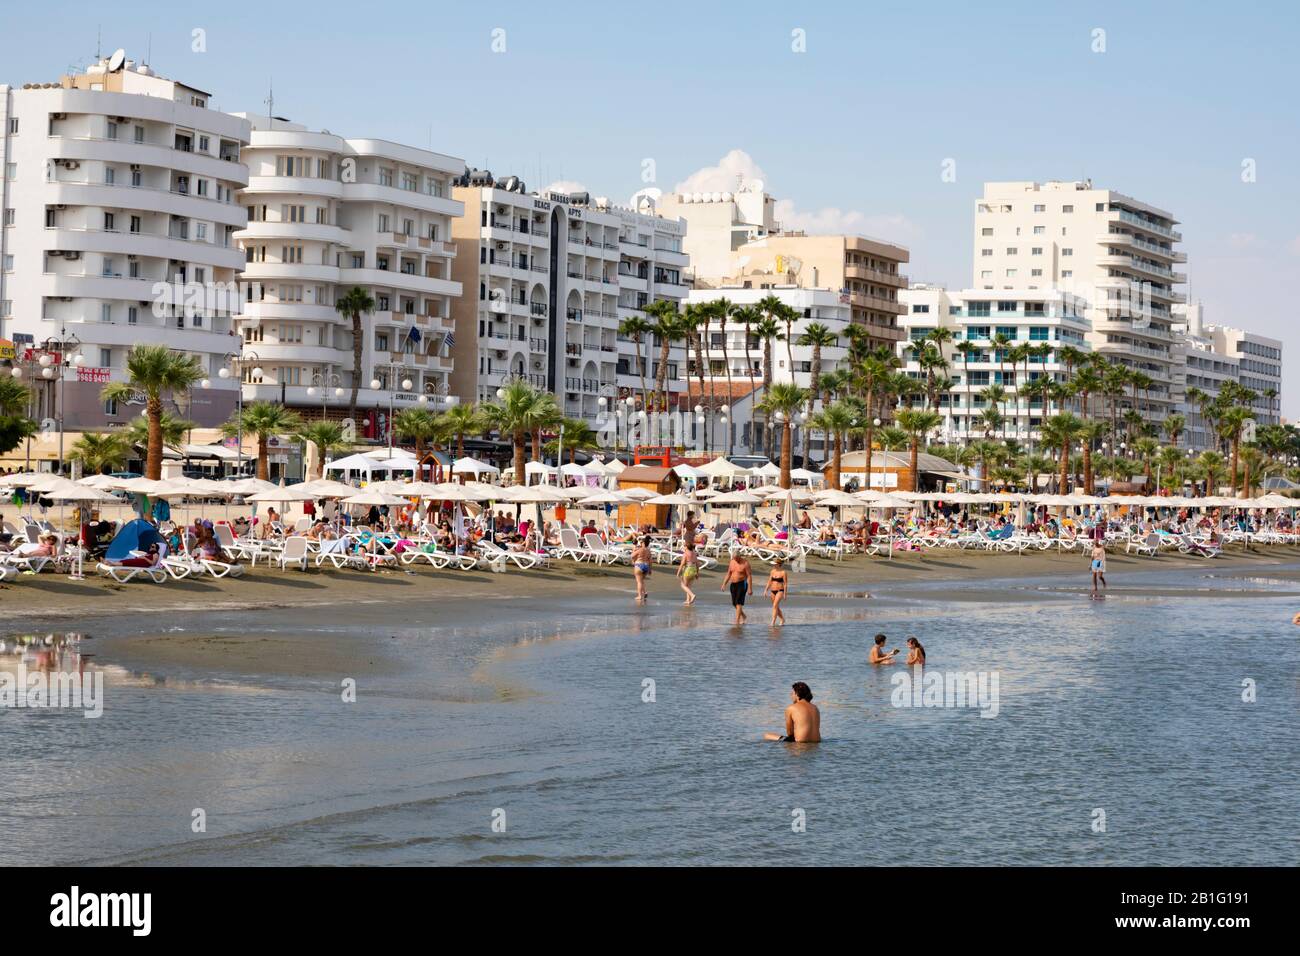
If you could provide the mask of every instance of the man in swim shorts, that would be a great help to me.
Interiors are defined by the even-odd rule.
[[[735,623],[738,627],[746,622],[746,617],[743,610],[744,601],[752,583],[752,569],[750,563],[743,555],[733,554],[730,559],[727,571],[720,589],[730,589],[732,604],[735,611]]]
[[[808,685],[801,681],[792,685],[791,699],[793,703],[785,709],[785,734],[765,733],[764,740],[784,742],[820,742],[820,713],[817,707],[811,703],[813,695]]]

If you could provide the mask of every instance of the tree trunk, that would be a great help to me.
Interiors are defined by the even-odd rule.
[[[268,480],[269,468],[268,439],[259,435],[257,439],[257,478],[264,481]]]
[[[464,457],[464,432],[456,434],[456,445],[457,449],[456,458],[459,459]]]
[[[810,412],[820,390],[821,358],[819,345],[813,345],[812,350],[811,373],[809,399]],[[804,432],[804,443],[803,462],[805,469],[809,465],[811,445],[812,428],[806,424]],[[825,447],[822,451],[825,455]]]
[[[538,428],[532,433],[533,449],[533,458],[537,461],[542,461],[542,443],[541,438],[542,430]]]
[[[765,339],[764,348],[763,389],[766,397],[772,381],[771,356],[771,339]],[[771,411],[764,409],[764,449],[766,456],[770,459],[773,453],[773,441],[771,429]]]
[[[1093,477],[1091,455],[1091,442],[1085,441],[1083,445],[1082,458],[1084,489],[1084,494],[1091,495],[1094,493]]]
[[[360,313],[355,311],[351,316],[351,321],[353,340],[353,369],[349,415],[350,419],[355,423],[357,416],[357,405],[361,376],[363,343]]]
[[[1239,432],[1234,432],[1232,439],[1232,462],[1230,488],[1231,492],[1234,497],[1237,495],[1238,483],[1239,452],[1239,444],[1240,436]]]
[[[656,374],[656,391],[661,394],[662,409],[668,410],[667,369],[670,346],[670,340],[665,336],[661,336],[660,349],[660,361],[659,368]]]
[[[151,480],[160,480],[161,474],[163,436],[162,435],[161,418],[163,411],[161,397],[150,396],[147,400],[148,434],[148,442],[146,458],[146,472],[145,477]]]
[[[1064,495],[1068,493],[1069,450],[1067,445],[1061,449],[1060,453],[1059,468],[1059,483],[1058,494]]]
[[[526,440],[524,431],[520,429],[515,429],[512,436],[514,459],[515,482],[519,485],[526,485],[525,458],[525,446]]]
[[[867,413],[869,417],[864,437],[863,489],[870,489],[870,476],[873,452],[873,441],[874,425],[871,417],[872,411],[869,407]]]
[[[787,490],[791,485],[790,473],[791,469],[792,441],[792,429],[788,417],[782,424],[782,433],[780,467],[780,487]]]
[[[719,320],[722,345],[722,352],[724,364],[724,369],[727,385],[726,403],[728,407],[728,420],[725,426],[724,442],[725,454],[730,454],[732,450],[731,444],[732,426],[735,412],[733,392],[726,333],[725,317]]]
[[[642,409],[648,411],[647,397],[645,376],[646,368],[644,364],[640,364],[639,373],[641,387]],[[636,354],[639,365],[642,360],[641,346],[642,344],[642,337],[639,333],[633,340],[636,347]]]
[[[909,466],[911,474],[911,486],[910,490],[915,493],[919,490],[918,485],[918,475],[917,471],[918,465],[919,435],[913,435],[910,447],[910,457]]]
[[[841,472],[843,445],[843,437],[842,432],[834,432],[833,443],[832,473],[830,487],[835,490],[841,490],[841,485],[840,476]]]

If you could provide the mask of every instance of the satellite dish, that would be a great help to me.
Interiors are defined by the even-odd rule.
[[[122,68],[124,63],[126,54],[124,49],[120,48],[112,54],[107,67],[108,72],[114,72]]]
[[[763,192],[765,184],[761,179],[753,179],[746,181],[743,185],[742,190],[747,192],[758,193]]]

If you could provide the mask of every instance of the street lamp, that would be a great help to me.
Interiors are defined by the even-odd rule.
[[[388,389],[388,418],[385,424],[385,429],[387,433],[387,442],[390,458],[393,448],[393,434],[392,421],[394,410],[395,389]],[[379,391],[386,384],[378,378],[374,378],[369,382],[372,390]],[[414,387],[411,379],[407,378],[400,381],[401,389],[408,392]]]
[[[314,397],[319,390],[322,402],[322,421],[326,421],[327,413],[327,402],[331,388],[336,397],[341,397],[344,392],[340,376],[334,373],[327,374],[318,370],[313,372],[310,385],[306,388],[306,394],[310,397]]]
[[[64,461],[64,409],[63,392],[64,370],[72,366],[80,368],[85,364],[85,358],[78,352],[82,343],[76,335],[61,331],[59,336],[53,336],[43,341],[39,357],[17,360],[33,369],[40,368],[41,384],[50,383],[52,387],[52,396],[49,405],[51,416],[57,419],[59,431],[58,464],[58,473],[62,473]],[[14,365],[10,374],[16,379],[22,379],[24,372],[21,365]],[[30,436],[28,442],[28,467],[30,470]]]
[[[264,371],[260,365],[260,357],[253,351],[227,353],[223,358],[223,365],[218,371],[218,377],[224,380],[234,377],[236,381],[237,414],[236,418],[237,432],[237,466],[236,473],[241,479],[243,476],[242,435],[242,398],[243,372],[245,365],[252,363],[251,374],[254,379],[260,379]],[[205,378],[200,383],[201,388],[210,390],[212,383],[210,379]]]

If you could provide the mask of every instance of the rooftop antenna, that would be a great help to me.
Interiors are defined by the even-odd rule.
[[[97,62],[102,56],[102,25],[97,25],[97,34],[96,57]]]
[[[149,65],[151,61],[151,53],[152,33],[147,34],[146,55],[144,61],[144,65]]]
[[[268,95],[263,102],[267,105],[269,124],[268,128],[273,130],[275,117],[274,109],[273,78],[268,81]]]

